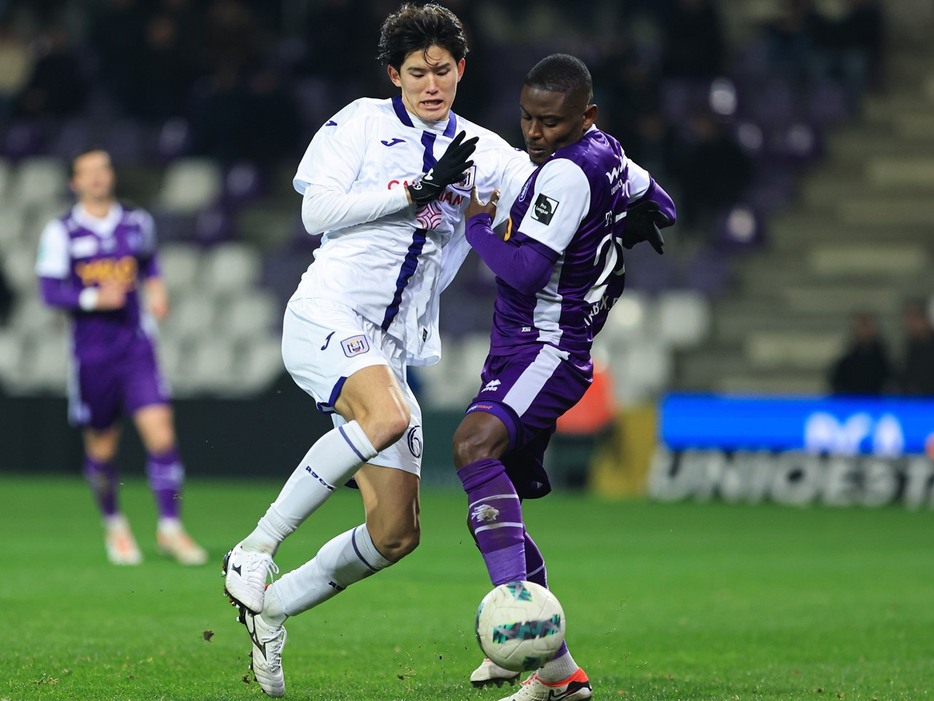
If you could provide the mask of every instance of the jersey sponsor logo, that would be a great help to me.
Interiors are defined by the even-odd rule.
[[[405,142],[403,141],[405,140],[397,137],[395,137],[390,140],[381,140],[381,144],[387,147],[391,147],[397,144]]]
[[[343,340],[341,343],[345,356],[352,357],[368,352],[370,348],[368,338],[364,335],[356,335]]]
[[[554,214],[559,202],[540,193],[533,206],[531,215],[533,219],[547,225],[551,222]]]
[[[137,260],[132,256],[124,256],[118,259],[104,258],[84,262],[80,262],[75,265],[75,271],[82,281],[82,285],[86,287],[107,282],[111,282],[129,286],[135,283],[138,273]]]
[[[495,379],[487,383],[480,392],[486,392],[488,391],[493,392],[497,391],[501,384],[501,380]]]

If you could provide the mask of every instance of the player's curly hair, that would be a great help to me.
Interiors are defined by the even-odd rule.
[[[539,61],[529,72],[524,82],[526,86],[554,92],[572,93],[585,99],[585,104],[591,103],[593,99],[593,88],[592,79],[589,69],[579,58],[566,54],[552,54]]]
[[[425,51],[434,44],[450,52],[456,62],[465,57],[468,51],[468,43],[461,21],[452,11],[433,2],[419,6],[411,3],[405,3],[387,17],[381,28],[377,57],[381,64],[399,70],[406,57],[414,51]]]

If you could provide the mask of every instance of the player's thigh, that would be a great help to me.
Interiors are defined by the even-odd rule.
[[[377,547],[384,556],[394,561],[411,551],[418,543],[420,532],[419,476],[404,470],[364,464],[354,477],[360,490],[366,513],[367,528]]]
[[[389,366],[380,347],[367,336],[361,318],[349,307],[324,300],[298,298],[291,300],[287,305],[283,321],[282,353],[284,365],[296,383],[315,400],[319,410],[325,413],[332,413],[348,379],[361,370],[375,366]]]

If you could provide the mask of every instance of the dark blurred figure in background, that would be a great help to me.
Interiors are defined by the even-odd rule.
[[[705,111],[695,114],[691,119],[688,131],[679,143],[672,157],[672,173],[680,188],[679,214],[683,228],[710,230],[718,214],[725,208],[735,203],[741,198],[753,175],[753,164],[749,155],[741,148],[725,125],[712,112]]]
[[[30,76],[19,95],[17,102],[17,114],[29,117],[69,117],[80,113],[87,101],[89,89],[81,69],[79,58],[72,44],[68,30],[62,25],[53,25],[36,40],[37,57]]]
[[[764,31],[770,65],[775,74],[800,85],[804,85],[810,82],[814,74],[816,57],[818,53],[832,46],[832,26],[829,20],[815,9],[813,0],[783,0],[779,15],[764,25]]]
[[[715,77],[723,71],[726,55],[726,44],[716,3],[712,0],[669,0],[663,12],[661,28],[664,36],[664,52],[662,64],[662,74],[664,78],[706,79]]]
[[[5,272],[0,264],[0,327],[5,326],[9,318],[15,300],[15,296],[13,290],[7,280]]]
[[[934,396],[934,326],[928,313],[925,301],[921,299],[912,299],[906,303],[903,312],[903,324],[905,335],[905,343],[903,360],[899,378],[899,389],[903,394],[915,396]]]
[[[816,78],[835,80],[847,90],[851,109],[858,110],[862,96],[870,89],[879,86],[882,76],[882,61],[885,37],[884,11],[879,0],[848,0],[846,11],[837,19],[828,24],[828,39],[823,46],[819,46],[815,59]]]
[[[32,72],[32,58],[27,45],[18,34],[13,22],[8,19],[0,17],[0,130],[5,129],[13,115],[15,109],[16,99]]]
[[[853,318],[851,339],[842,356],[837,359],[832,366],[829,378],[831,392],[836,395],[881,395],[893,378],[893,371],[886,342],[881,335],[876,318],[872,313],[863,311],[855,314]]]

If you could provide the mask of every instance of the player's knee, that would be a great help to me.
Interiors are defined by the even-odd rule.
[[[493,448],[492,443],[484,433],[461,427],[455,433],[452,447],[455,467],[459,468],[476,461],[493,457]]]
[[[415,550],[418,546],[420,542],[420,530],[417,525],[407,529],[397,531],[380,538],[374,538],[374,543],[381,554],[387,559],[394,563],[400,560]]]
[[[401,407],[395,411],[368,417],[359,423],[376,450],[381,451],[396,443],[405,433],[409,425],[411,416],[407,407]]]

